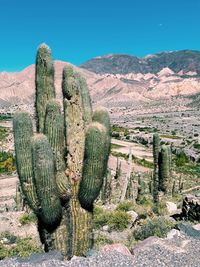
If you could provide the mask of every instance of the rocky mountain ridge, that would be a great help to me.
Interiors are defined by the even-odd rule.
[[[103,106],[109,109],[111,117],[118,117],[125,113],[128,114],[139,114],[163,112],[174,111],[181,111],[191,109],[198,109],[199,104],[200,86],[200,79],[197,69],[191,70],[182,69],[177,72],[168,67],[164,67],[156,73],[152,72],[142,73],[142,71],[138,73],[130,72],[132,73],[119,74],[107,73],[101,74],[92,72],[84,68],[73,67],[86,78],[94,106]],[[34,82],[35,72],[33,64],[22,71],[13,73],[3,72],[0,73],[0,112],[13,112],[17,109],[26,109],[33,113],[34,93],[35,87]],[[55,69],[55,85],[58,99],[61,99],[61,86],[62,70],[65,65],[70,63],[59,61],[54,61]],[[120,67],[123,69],[123,65]]]
[[[173,72],[177,73],[181,71],[184,73],[190,72],[196,72],[199,76],[200,72],[200,51],[188,50],[180,50],[182,51],[177,51],[163,52],[146,56],[147,57],[140,58],[135,56],[123,54],[113,54],[97,57],[87,61],[80,66],[81,67],[90,71],[101,74],[106,73],[118,74],[137,73],[157,73],[166,67],[170,68]]]

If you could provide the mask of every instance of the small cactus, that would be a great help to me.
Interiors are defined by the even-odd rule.
[[[159,185],[159,174],[158,163],[160,148],[160,138],[158,134],[156,132],[153,136],[153,155],[154,165],[153,182],[153,196],[154,202],[158,202]]]
[[[159,190],[164,192],[165,194],[169,193],[170,179],[169,162],[168,149],[164,144],[161,148],[161,151],[159,155]]]

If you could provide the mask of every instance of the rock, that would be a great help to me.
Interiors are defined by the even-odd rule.
[[[194,195],[199,198],[200,198],[200,192],[199,192]]]
[[[122,254],[130,256],[131,254],[131,253],[128,248],[124,245],[119,243],[115,243],[117,244],[106,245],[101,248],[102,253],[103,252],[116,251],[122,253]]]
[[[36,267],[39,263],[52,260],[63,261],[64,258],[62,254],[58,251],[51,251],[47,253],[35,253],[28,257],[24,259],[20,258],[18,258],[18,261],[22,263],[28,263],[26,262],[33,264],[35,264]]]
[[[176,225],[177,230],[178,229],[186,235],[195,239],[196,239],[200,240],[200,231],[197,230],[193,228],[193,226],[187,223],[178,223],[180,224]]]
[[[180,231],[176,230],[177,229],[174,229],[170,230],[167,234],[166,240],[167,239],[174,239],[172,238],[177,237],[181,236]]]
[[[138,214],[134,211],[128,211],[127,214],[129,214],[131,217],[131,227],[133,225],[138,217]]]
[[[168,201],[166,203],[166,207],[169,214],[169,215],[173,215],[177,213],[177,205],[175,203]]]
[[[196,230],[200,231],[200,222],[199,224],[193,225],[193,228]]]
[[[108,225],[104,225],[102,228],[102,230],[108,232],[110,228],[109,227]]]
[[[90,257],[95,255],[99,252],[98,251],[94,249],[89,249],[91,250],[87,251],[85,255],[86,257]]]
[[[9,244],[9,240],[8,239],[4,237],[4,239],[3,237],[0,241],[2,244]]]
[[[182,211],[181,215],[182,219],[193,221],[199,221],[200,215],[200,198],[197,197],[193,195],[186,195],[183,200]]]
[[[151,236],[140,242],[136,245],[135,245],[133,249],[131,249],[132,254],[133,254],[142,250],[146,250],[145,249],[154,245],[160,242],[160,239],[159,238],[155,236]]]

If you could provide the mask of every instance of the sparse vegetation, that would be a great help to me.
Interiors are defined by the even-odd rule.
[[[12,153],[6,152],[0,152],[0,174],[10,174],[16,170],[15,163],[15,159]]]
[[[151,168],[152,170],[153,166],[153,162],[151,162],[145,159],[140,159],[136,157],[133,157],[135,163],[142,166],[149,168]]]
[[[117,211],[123,211],[128,212],[126,211],[134,210],[135,205],[134,204],[132,201],[126,200],[128,201],[124,201],[118,204],[118,206],[116,208]]]
[[[173,228],[175,227],[175,223],[171,220],[167,219],[164,217],[154,217],[156,218],[149,219],[149,218],[144,222],[142,226],[138,227],[133,233],[134,236],[136,240],[143,240],[151,236],[165,237],[168,232]]]
[[[111,211],[106,211],[98,207],[97,206],[94,210],[94,224],[96,229],[101,229],[104,225],[108,225],[110,230],[122,231],[127,228],[130,222],[131,217],[126,212],[121,210]]]
[[[35,241],[30,237],[23,238],[12,235],[7,232],[6,234],[4,233],[1,234],[0,239],[1,240],[3,240],[4,238],[4,242],[0,242],[0,260],[1,260],[8,257],[19,256],[23,258],[30,256],[32,253],[41,252],[42,250],[39,246],[35,244]],[[7,240],[8,238],[8,242],[5,242],[5,237]]]
[[[108,238],[101,234],[100,234],[95,238],[94,243],[94,248],[97,249],[98,249],[104,245],[109,244],[113,244],[114,242],[113,240]]]
[[[192,146],[196,149],[199,150],[200,150],[200,144],[196,143]]]
[[[12,115],[10,114],[0,114],[0,121],[4,121],[11,120],[12,119]]]
[[[124,147],[123,145],[115,144],[111,144],[111,149],[116,149]]]
[[[126,161],[128,159],[128,155],[124,153],[113,151],[111,151],[111,154],[116,157],[125,159]]]
[[[4,141],[8,135],[9,134],[9,130],[7,128],[0,126],[0,141]]]
[[[37,222],[37,218],[35,214],[31,212],[32,213],[25,213],[22,215],[21,216],[19,219],[19,221],[22,225],[26,225],[31,223],[35,223]]]
[[[178,136],[177,137],[173,131],[172,135],[165,134],[161,134],[160,136],[161,138],[172,139],[182,139],[182,137]]]
[[[153,133],[158,131],[158,129],[153,127],[137,127],[133,129],[136,130],[137,130],[141,132]]]
[[[125,136],[129,134],[129,129],[127,128],[116,125],[113,125],[112,128],[112,132],[114,132],[123,133],[124,135]]]
[[[175,163],[177,167],[181,167],[185,166],[185,164],[189,162],[188,158],[187,157],[183,151],[180,151],[180,153],[176,154],[175,161]]]

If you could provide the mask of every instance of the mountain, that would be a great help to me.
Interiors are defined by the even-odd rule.
[[[177,73],[181,71],[184,73],[190,72],[195,72],[200,76],[200,51],[186,50],[181,50],[183,51],[165,52],[159,53],[152,55],[147,56],[143,58],[139,58],[134,56],[121,54],[113,54],[94,58],[81,65],[80,67],[99,74],[104,74],[106,73],[115,74],[142,73],[142,74],[151,73],[157,73],[164,68],[170,68],[173,72]]]
[[[182,111],[190,109],[198,110],[199,106],[200,85],[199,66],[197,65],[199,52],[191,51],[182,51],[178,52],[163,53],[145,57],[142,61],[146,61],[146,70],[143,63],[138,63],[138,58],[130,56],[118,55],[111,55],[92,60],[88,64],[95,66],[89,68],[72,66],[86,78],[92,100],[93,106],[105,106],[110,112],[112,121],[116,123],[119,118],[126,120],[138,114],[144,114],[165,112]],[[24,109],[33,113],[34,107],[34,88],[35,66],[31,65],[22,71],[13,73],[5,72],[0,72],[0,112],[14,112],[19,109]],[[65,65],[70,63],[59,61],[54,61],[55,71],[55,83],[57,98],[61,100],[62,98],[61,88],[62,70]],[[109,73],[102,73],[105,64],[104,72],[111,72]],[[147,71],[148,66],[152,68]],[[98,73],[93,72],[95,68]],[[185,55],[185,60],[182,56]],[[175,62],[175,57],[178,58]]]

